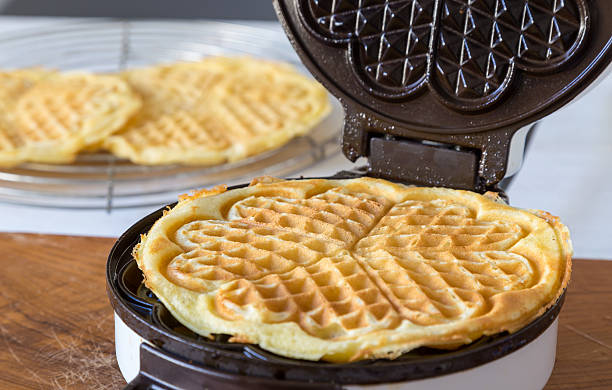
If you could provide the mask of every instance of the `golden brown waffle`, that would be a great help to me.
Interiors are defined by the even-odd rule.
[[[26,82],[15,82],[15,78],[21,78],[22,74],[18,72],[4,74],[4,79],[0,78],[0,83],[12,86],[1,99],[0,110],[0,165],[15,165],[21,162],[28,161],[56,163],[72,161],[79,150],[88,145],[97,143],[123,126],[129,117],[139,108],[140,102],[138,97],[132,93],[127,84],[117,77],[76,73],[57,74],[41,71],[43,75],[36,73]]]
[[[163,164],[174,163],[206,165],[238,160],[282,145],[295,136],[303,134],[315,125],[330,109],[326,92],[321,86],[301,75],[287,65],[246,58],[234,58],[214,57],[195,63],[180,63],[125,72],[124,77],[143,98],[143,109],[122,132],[109,138],[104,146],[115,154],[139,164]]]
[[[186,198],[156,223],[133,252],[145,276],[146,283],[180,322],[199,334],[223,333],[233,335],[232,341],[256,343],[268,350],[289,357],[342,362],[375,357],[393,358],[418,346],[449,348],[473,341],[483,335],[519,329],[543,313],[558,298],[569,281],[571,248],[567,229],[555,218],[545,213],[517,210],[488,197],[465,191],[436,188],[407,187],[377,179],[363,178],[350,180],[267,181],[225,193],[199,194]]]

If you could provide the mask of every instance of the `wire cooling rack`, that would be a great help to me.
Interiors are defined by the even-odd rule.
[[[334,99],[332,113],[306,136],[294,139],[281,148],[263,153],[238,162],[209,167],[173,166],[139,166],[105,153],[81,154],[74,163],[65,165],[29,163],[10,169],[0,169],[0,201],[37,206],[61,208],[106,209],[109,213],[113,209],[163,204],[176,199],[177,193],[221,183],[234,184],[250,181],[254,176],[263,175],[285,176],[293,174],[339,151],[338,139],[342,122],[342,108]],[[34,29],[22,30],[14,34],[5,34],[0,37],[0,68],[5,69],[40,66],[64,70],[84,70],[96,72],[115,72],[128,68],[175,61],[194,61],[210,55],[249,55],[287,61],[303,69],[290,44],[279,30],[217,22],[94,20],[64,22]]]

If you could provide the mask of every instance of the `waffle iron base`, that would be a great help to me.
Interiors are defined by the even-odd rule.
[[[417,390],[438,390],[442,389],[469,390],[482,388],[495,383],[495,390],[540,390],[545,386],[553,370],[556,351],[558,320],[557,318],[542,334],[520,349],[501,358],[464,371],[418,380],[367,385],[338,385],[329,384],[327,388],[382,390],[398,390],[402,389]],[[147,389],[147,385],[137,378],[141,369],[140,360],[142,352],[149,358],[152,353],[159,359],[176,359],[150,344],[125,324],[117,314],[115,314],[115,343],[118,365],[125,380],[136,388],[142,385]],[[180,388],[191,389],[206,387],[210,389],[244,389],[246,383],[254,379],[246,377],[236,378],[226,377],[220,373],[214,382],[207,378],[202,378],[201,382],[191,382]],[[190,365],[186,360],[180,360],[174,364],[183,365]],[[293,384],[285,383],[286,386],[276,388],[298,388]],[[141,343],[146,343],[146,351],[141,351]],[[175,375],[183,373],[178,369],[173,369]],[[312,388],[320,388],[313,384]]]
[[[127,389],[341,389],[405,389],[419,390],[452,388],[456,390],[495,386],[495,390],[542,389],[550,376],[555,362],[558,316],[564,300],[564,295],[540,317],[513,334],[505,333],[483,337],[454,351],[443,351],[423,347],[407,353],[394,360],[371,360],[345,364],[303,361],[279,356],[250,344],[228,343],[228,335],[218,335],[212,340],[197,335],[180,324],[142,282],[143,277],[131,254],[133,247],[163,213],[164,207],[137,222],[120,237],[109,254],[107,265],[107,292],[115,313],[115,339],[117,359],[122,373],[128,384]]]

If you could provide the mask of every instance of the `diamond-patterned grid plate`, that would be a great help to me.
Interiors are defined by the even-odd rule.
[[[407,0],[385,1],[349,0],[308,0],[308,6],[314,29],[323,37],[340,43],[349,43],[356,73],[361,80],[374,91],[399,97],[408,97],[427,83],[436,91],[445,104],[465,110],[478,109],[491,104],[508,88],[517,68],[527,72],[540,72],[553,69],[570,59],[578,47],[586,31],[580,22],[588,17],[586,6],[581,2],[558,0]]]

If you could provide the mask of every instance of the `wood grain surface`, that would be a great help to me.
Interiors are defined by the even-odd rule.
[[[113,314],[105,293],[105,261],[114,239],[23,234],[0,234],[0,389],[120,389],[125,383],[120,375],[114,355]],[[612,389],[612,261],[575,260],[572,280],[564,307],[561,314],[557,361],[553,374],[545,389],[550,390]]]

